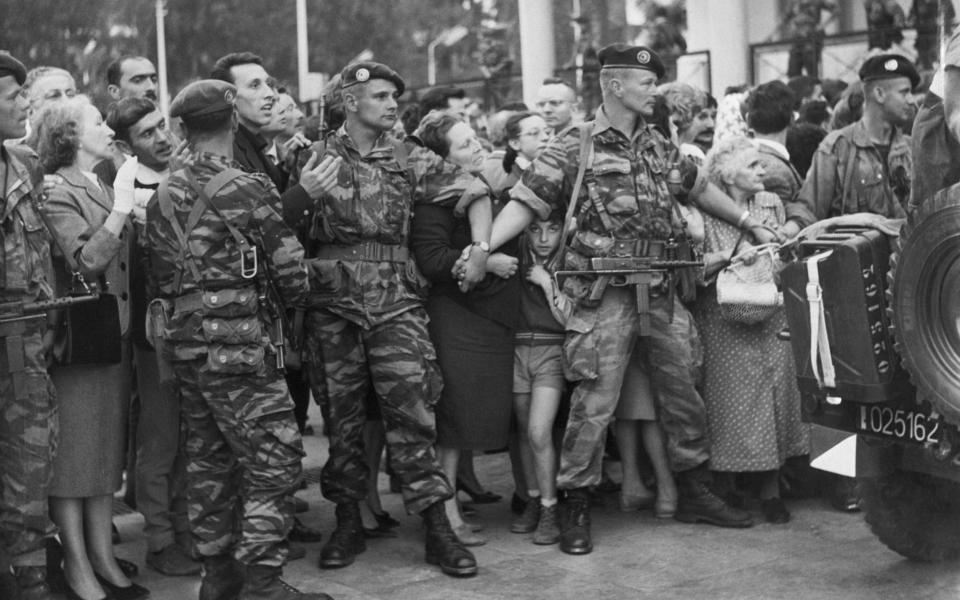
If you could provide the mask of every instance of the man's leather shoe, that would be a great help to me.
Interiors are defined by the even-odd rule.
[[[145,561],[148,566],[161,574],[169,576],[190,576],[200,574],[202,569],[201,563],[195,560],[176,542],[169,544],[160,551],[147,553]]]
[[[590,509],[590,497],[589,490],[585,488],[579,488],[568,491],[563,507],[560,540],[560,549],[567,554],[579,555],[592,552]]]
[[[745,528],[753,526],[753,520],[748,512],[732,507],[711,490],[709,484],[711,477],[705,466],[701,466],[678,474],[679,501],[676,513],[674,517],[677,521],[688,523],[703,522],[723,527],[740,528]]]
[[[301,543],[316,543],[322,541],[322,532],[316,529],[309,527],[303,523],[298,518],[294,518],[294,524],[288,536],[289,541]]]

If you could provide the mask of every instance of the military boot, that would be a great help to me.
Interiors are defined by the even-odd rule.
[[[353,563],[356,555],[366,550],[365,536],[359,506],[356,502],[337,504],[335,512],[338,524],[321,550],[319,564],[320,568],[338,568],[345,567]]]
[[[46,569],[42,567],[31,566],[17,567],[13,567],[13,574],[16,580],[20,600],[53,600],[54,597],[46,581]]]
[[[202,575],[199,593],[199,600],[236,600],[239,596],[243,583],[243,566],[229,555],[204,557],[202,563]]]
[[[724,527],[741,528],[751,527],[753,523],[750,513],[730,506],[709,488],[712,478],[705,464],[700,466],[678,473],[677,478],[679,497],[678,506],[674,518],[679,521],[687,523],[704,522]]]
[[[261,566],[247,566],[243,580],[243,588],[239,596],[239,600],[332,600],[331,596],[321,592],[309,593],[302,592],[288,584],[281,579],[282,567]]]
[[[476,575],[478,569],[475,557],[459,540],[451,527],[444,508],[444,503],[440,501],[431,505],[421,513],[426,529],[425,552],[425,561],[429,564],[438,565],[445,574],[461,577]]]
[[[585,554],[592,552],[590,509],[590,492],[588,488],[575,488],[567,491],[565,500],[562,507],[560,542],[560,548],[563,552],[576,555]]]

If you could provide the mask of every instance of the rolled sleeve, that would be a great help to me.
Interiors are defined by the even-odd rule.
[[[543,200],[532,190],[521,181],[512,187],[509,193],[511,199],[516,200],[531,209],[537,216],[541,220],[547,220],[554,208],[551,204]]]

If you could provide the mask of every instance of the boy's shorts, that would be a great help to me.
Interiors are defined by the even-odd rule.
[[[517,344],[515,350],[513,394],[530,394],[534,388],[543,387],[556,389],[562,391],[565,385],[562,364],[562,345],[555,344],[543,345]]]

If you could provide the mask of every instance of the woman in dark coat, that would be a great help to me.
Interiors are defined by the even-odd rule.
[[[498,252],[487,258],[488,275],[472,290],[463,293],[453,270],[462,254],[487,251],[484,244],[474,244],[468,219],[456,213],[454,207],[426,204],[415,207],[411,242],[418,266],[431,284],[426,306],[431,334],[444,380],[444,390],[437,407],[438,456],[445,473],[451,481],[455,480],[461,451],[506,447],[511,416],[513,357],[513,329],[519,301],[516,258]],[[450,114],[434,113],[423,119],[417,134],[425,145],[449,161],[475,173],[479,172],[484,157],[482,148],[470,126]],[[486,542],[463,521],[456,499],[447,502],[448,517],[462,543],[478,546]]]
[[[73,276],[70,264],[74,264],[87,282],[97,282],[101,290],[116,296],[119,307],[122,358],[119,364],[54,366],[50,373],[57,391],[60,420],[60,437],[50,489],[50,514],[59,528],[64,552],[63,570],[68,587],[68,597],[89,600],[112,598],[131,600],[146,597],[150,592],[127,579],[114,557],[111,538],[112,496],[121,485],[130,384],[128,281],[132,227],[128,218],[133,206],[133,189],[118,192],[118,196],[93,173],[94,164],[113,155],[113,131],[104,123],[98,110],[83,95],[47,107],[38,122],[38,151],[45,171],[60,176],[42,208],[56,242],[53,246],[58,296],[70,291]],[[55,356],[67,331],[56,328]]]

